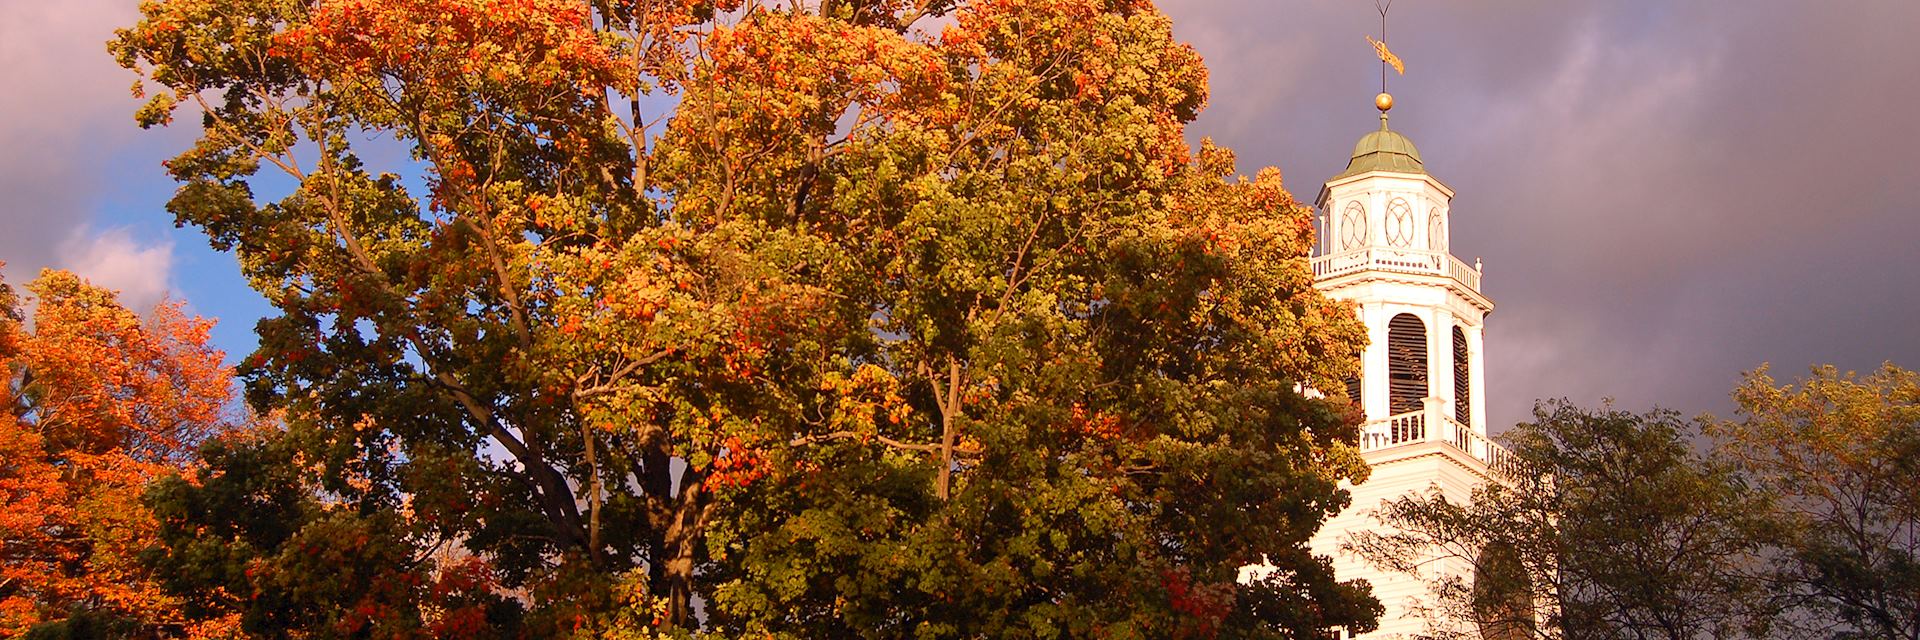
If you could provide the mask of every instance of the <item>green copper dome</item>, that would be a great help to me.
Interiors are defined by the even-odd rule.
[[[1383,113],[1381,128],[1362,137],[1355,146],[1346,170],[1333,179],[1338,179],[1372,171],[1382,171],[1419,174],[1425,174],[1423,163],[1415,146],[1406,136],[1388,129],[1386,118]]]

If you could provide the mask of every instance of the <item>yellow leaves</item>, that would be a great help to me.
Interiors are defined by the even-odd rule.
[[[220,616],[193,620],[186,625],[186,639],[191,640],[239,640],[246,637],[242,628],[241,613],[229,612]]]
[[[869,363],[858,366],[850,376],[837,372],[829,372],[821,377],[819,389],[832,397],[827,401],[833,409],[827,422],[831,428],[850,430],[866,434],[870,437],[877,434],[881,421],[893,425],[907,425],[914,412],[901,394],[902,388],[900,380],[884,368]]]
[[[899,403],[892,406],[886,413],[886,417],[889,422],[897,425],[906,424],[910,417],[912,412],[912,407],[904,403]]]
[[[564,638],[582,640],[662,640],[675,636],[663,631],[669,612],[668,601],[654,595],[647,585],[645,570],[635,570],[614,576],[609,591],[613,606],[610,611],[597,611],[577,616],[571,633]]]
[[[1897,456],[1886,447],[1910,436],[1903,430],[1920,421],[1920,374],[1885,362],[1878,370],[1864,375],[1849,371],[1844,373],[1830,365],[1814,367],[1800,384],[1778,385],[1765,366],[1746,374],[1744,382],[1733,394],[1747,420],[1713,423],[1708,432],[1729,441],[1728,451],[1751,463],[1780,473],[1803,474],[1855,473],[1865,476],[1875,476],[1874,468]]]
[[[834,117],[849,103],[886,111],[898,105],[901,94],[939,81],[942,68],[932,48],[901,37],[891,29],[852,25],[818,16],[761,13],[737,27],[717,29],[706,47],[712,58],[694,84],[688,98],[696,108],[723,110],[729,119],[747,119],[734,127],[771,133],[797,131],[820,126],[820,119]]]
[[[1114,339],[1146,343],[1113,359],[1190,357],[1182,346],[1233,331],[1202,335],[1181,305],[1151,318],[1093,288],[1111,286],[1169,309],[1112,247],[1123,240],[1149,245],[1138,265],[1150,281],[1207,284],[1154,262],[1213,256],[1206,268],[1264,286],[1261,269],[1289,269],[1300,255],[1276,239],[1300,213],[1287,208],[1277,179],[1230,184],[1232,155],[1213,147],[1202,154],[1213,175],[1194,176],[1182,126],[1204,99],[1204,69],[1148,5],[1100,0],[1005,0],[964,3],[937,40],[875,20],[809,15],[819,3],[713,18],[728,3],[543,0],[318,0],[276,40],[274,77],[229,69],[240,84],[291,81],[325,88],[298,101],[343,124],[327,138],[357,140],[355,126],[393,132],[427,158],[437,201],[417,212],[414,193],[353,202],[352,231],[383,246],[376,262],[404,267],[403,293],[364,306],[383,334],[428,337],[403,357],[407,364],[464,382],[521,435],[562,434],[503,472],[583,468],[585,442],[604,442],[598,460],[659,441],[720,487],[743,488],[766,469],[790,479],[823,462],[784,450],[796,433],[886,446],[892,463],[940,456],[947,426],[961,456],[1032,434],[1100,446],[1148,414],[1122,413],[1110,395],[1138,383],[1101,368]],[[276,382],[353,395],[361,372],[387,355],[312,348],[326,331],[273,343],[305,355],[259,363]],[[446,398],[447,386],[409,380],[405,397],[356,400],[382,413],[395,441],[438,446],[442,431],[486,424],[488,415],[452,425],[426,397]],[[296,281],[327,291],[273,296],[294,317],[346,290],[332,235],[286,260]],[[626,538],[669,493],[611,481],[607,532]],[[327,227],[318,217],[204,207],[188,221]],[[327,437],[351,437],[369,424],[342,424],[334,406],[296,406]],[[607,92],[637,86],[684,87],[685,94],[632,108]],[[1056,416],[1070,399],[1098,397],[1074,409],[1075,439],[1016,413]],[[443,474],[411,456],[391,456],[403,476]],[[471,539],[496,554],[528,553],[489,534]],[[647,557],[672,551],[647,541],[608,545]],[[833,11],[890,12],[883,3],[833,3]],[[936,403],[924,386],[923,376],[953,380]],[[358,483],[357,470],[336,465],[316,471]],[[280,117],[274,107],[240,106],[238,116]],[[1191,355],[1197,372],[1234,355]],[[631,603],[642,634],[653,600]],[[567,555],[570,548],[518,557],[535,564]],[[602,618],[581,635],[619,636]],[[937,356],[895,344],[935,340]],[[587,6],[608,12],[600,26],[586,24]],[[312,464],[325,450],[300,445]],[[1166,202],[1184,209],[1169,225]]]

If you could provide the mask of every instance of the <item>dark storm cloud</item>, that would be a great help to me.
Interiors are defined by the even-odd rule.
[[[1920,362],[1920,139],[1920,38],[1920,2],[1454,2],[1399,0],[1393,10],[1389,41],[1408,64],[1408,75],[1388,79],[1398,102],[1392,123],[1418,143],[1430,171],[1456,189],[1454,252],[1486,259],[1486,291],[1498,304],[1488,329],[1490,422],[1496,429],[1523,418],[1535,398],[1568,396],[1587,405],[1612,396],[1623,406],[1725,411],[1739,372],[1769,361],[1788,377],[1819,361],[1862,370],[1889,359],[1911,368]],[[1370,104],[1380,73],[1362,36],[1379,28],[1371,1],[1163,2],[1180,36],[1200,50],[1213,70],[1211,107],[1192,130],[1236,149],[1246,165],[1278,165],[1304,200],[1343,166],[1354,139],[1377,125]]]

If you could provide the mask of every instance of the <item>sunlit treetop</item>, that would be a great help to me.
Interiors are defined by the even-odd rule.
[[[1348,406],[1302,394],[1346,377],[1364,338],[1350,311],[1311,288],[1311,218],[1269,169],[1244,179],[1225,148],[1189,146],[1185,128],[1206,104],[1206,68],[1151,3],[1138,1],[588,2],[549,0],[177,0],[152,4],[111,46],[155,94],[138,119],[149,127],[189,113],[202,123],[199,141],[166,164],[181,186],[168,209],[240,259],[244,275],[278,308],[241,371],[254,405],[286,412],[286,445],[314,464],[317,485],[363,515],[401,548],[461,548],[506,588],[534,594],[516,625],[546,635],[695,627],[693,596],[708,602],[706,630],[804,637],[1191,636],[1368,626],[1375,612],[1363,586],[1341,583],[1304,546],[1321,520],[1345,503],[1338,483],[1362,474]],[[297,623],[272,613],[273,582],[241,575],[219,583],[261,628]],[[1273,583],[1237,584],[1237,567],[1264,558],[1283,569]],[[431,627],[430,608],[394,609],[394,628]]]

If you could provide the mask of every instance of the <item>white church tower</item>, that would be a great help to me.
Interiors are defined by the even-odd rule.
[[[1381,571],[1339,549],[1352,532],[1380,528],[1371,513],[1387,500],[1437,487],[1451,500],[1466,502],[1475,486],[1489,480],[1491,468],[1506,453],[1486,437],[1483,329],[1494,304],[1480,291],[1481,270],[1451,255],[1449,244],[1452,190],[1428,172],[1412,141],[1387,125],[1393,97],[1383,92],[1376,98],[1381,128],[1365,134],[1356,145],[1345,170],[1324,184],[1316,202],[1320,215],[1321,247],[1311,263],[1317,288],[1333,298],[1351,303],[1367,328],[1369,343],[1362,357],[1360,376],[1347,382],[1348,393],[1366,412],[1359,448],[1372,468],[1370,480],[1350,488],[1353,505],[1328,522],[1311,544],[1316,553],[1332,556],[1339,579],[1366,578],[1385,608],[1378,631],[1361,636],[1368,639],[1403,638],[1426,631],[1428,621],[1413,610],[1415,602],[1429,602],[1425,578]],[[1471,566],[1434,561],[1427,569],[1471,578]]]

